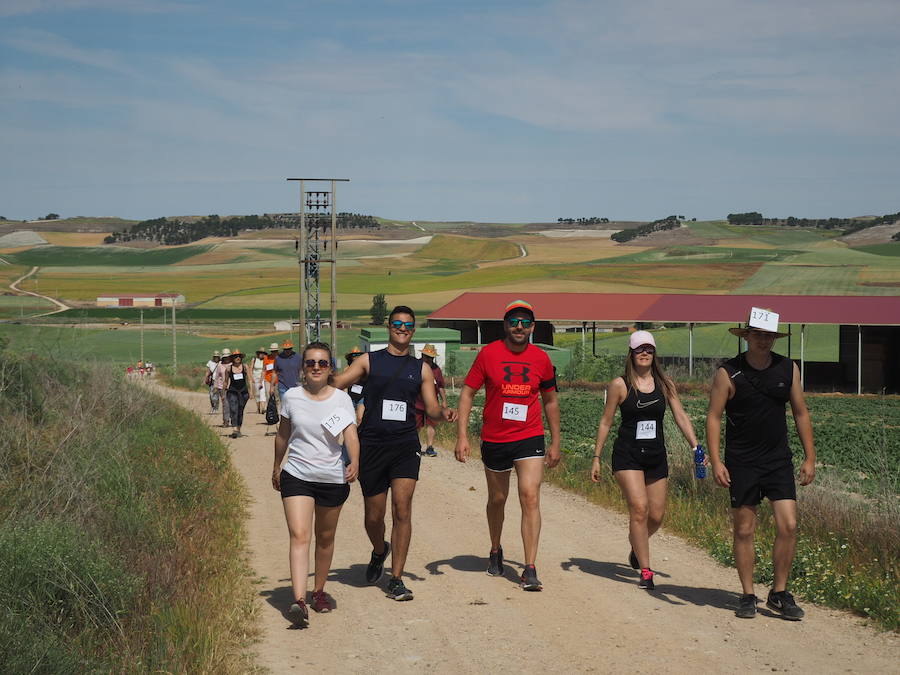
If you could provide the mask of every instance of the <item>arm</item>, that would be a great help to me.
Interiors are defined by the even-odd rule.
[[[254,381],[252,375],[252,369],[244,365],[243,368],[248,385],[248,392],[253,392],[255,388],[254,385]]]
[[[353,360],[351,364],[340,373],[334,375],[332,384],[335,388],[345,390],[350,386],[358,382],[368,374],[369,370],[369,354],[365,353]]]
[[[796,427],[804,452],[805,458],[799,472],[799,481],[802,486],[808,485],[815,479],[815,463],[816,457],[811,420],[800,382],[800,375],[798,366],[794,362],[793,367],[793,375],[790,396],[790,403]]]
[[[706,436],[710,461],[716,482],[723,487],[730,487],[730,476],[728,471],[721,460],[720,453],[721,419],[727,402],[734,395],[734,385],[725,368],[719,368],[714,377],[711,390],[706,425]]]
[[[694,431],[691,420],[685,412],[677,394],[673,388],[672,394],[668,401],[673,414],[674,421],[693,450],[698,444],[698,440]]]
[[[351,462],[345,467],[345,478],[349,484],[357,479],[359,467],[359,443],[356,424],[351,424],[343,430],[343,437],[345,446]]]
[[[552,468],[558,465],[561,459],[560,440],[560,411],[558,397],[557,393],[555,389],[549,389],[545,390],[541,390],[541,395],[544,411],[550,431],[551,438],[550,447],[547,454],[546,462],[547,468]]]
[[[428,364],[423,363],[421,375],[422,377],[420,390],[426,413],[433,420],[444,420],[451,422],[456,420],[456,412],[446,407],[441,405],[438,401],[435,384],[431,368]]]
[[[607,389],[606,403],[598,427],[594,453],[591,470],[591,480],[599,483],[601,472],[601,461],[602,451],[613,423],[617,408],[625,398],[628,393],[623,378],[619,377],[611,382]]]
[[[468,425],[475,393],[474,389],[468,385],[463,385],[460,395],[458,406],[457,429],[457,440],[455,450],[456,459],[461,462],[465,462],[470,453],[470,449],[468,437]]]
[[[288,447],[291,433],[291,423],[289,419],[282,416],[280,422],[276,435],[274,445],[274,464],[272,476],[272,481],[273,487],[276,491],[280,491],[280,478],[281,466]]]

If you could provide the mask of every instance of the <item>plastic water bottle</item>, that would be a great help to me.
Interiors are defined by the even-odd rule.
[[[706,477],[707,473],[707,468],[705,465],[705,453],[702,445],[698,444],[694,451],[695,475],[696,479],[702,479]]]

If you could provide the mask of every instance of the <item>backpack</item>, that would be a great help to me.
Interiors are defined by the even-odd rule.
[[[275,395],[273,391],[269,396],[265,412],[265,420],[268,425],[273,425],[278,423],[279,419]]]

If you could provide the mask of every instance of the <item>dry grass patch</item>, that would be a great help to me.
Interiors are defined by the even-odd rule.
[[[41,235],[49,244],[59,246],[84,247],[102,246],[104,238],[110,233],[102,233],[62,232],[47,232],[41,232]]]

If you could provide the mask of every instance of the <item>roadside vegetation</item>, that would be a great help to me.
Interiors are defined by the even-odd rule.
[[[790,588],[797,596],[826,606],[848,610],[869,618],[883,630],[900,630],[900,527],[900,401],[897,397],[813,395],[807,397],[817,441],[817,476],[813,485],[799,489],[800,529]],[[665,423],[670,466],[669,506],[664,527],[704,549],[722,564],[733,566],[731,523],[726,489],[718,487],[711,476],[701,481],[694,479],[691,452],[669,414]],[[560,466],[547,474],[550,481],[588,497],[591,501],[623,512],[627,510],[609,467],[613,433],[603,451],[604,480],[594,485],[589,476],[597,428],[603,404],[603,389],[588,390],[571,388],[564,382],[560,398],[563,427],[564,460]],[[757,531],[756,583],[772,584],[771,550],[775,533],[768,501],[760,507],[760,525]],[[682,395],[682,400],[700,439],[704,437],[707,397],[703,392]],[[470,432],[476,439],[480,429],[483,393],[478,394],[471,419]],[[456,433],[450,424],[438,426],[441,440],[452,449]],[[803,452],[789,421],[796,467]],[[623,533],[623,561],[628,552]],[[735,572],[734,589],[739,588]]]
[[[79,366],[61,353],[16,355],[0,343],[0,470],[0,661],[3,672],[202,672],[241,673],[253,670],[245,655],[252,636],[253,595],[243,548],[244,493],[225,449],[211,431],[190,414],[100,365]]]

